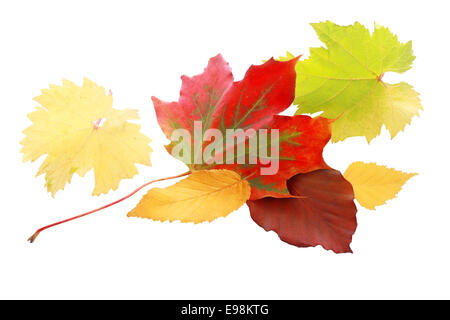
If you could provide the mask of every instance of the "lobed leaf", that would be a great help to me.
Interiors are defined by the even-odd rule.
[[[297,114],[322,112],[320,116],[336,120],[333,125],[332,136],[332,142],[340,141],[353,136],[365,136],[368,143],[379,134],[383,125],[389,130],[392,139],[409,124],[412,118],[419,115],[418,111],[422,109],[418,93],[407,83],[387,84],[382,79],[385,72],[393,72],[402,73],[410,69],[414,59],[411,42],[400,43],[395,35],[386,28],[376,25],[375,30],[372,34],[362,25],[358,23],[348,26],[339,26],[331,22],[326,22],[312,24],[321,41],[326,44],[326,48],[310,48],[310,58],[304,61],[299,61],[296,67],[297,74],[296,95],[294,103],[299,106]]]
[[[222,157],[222,162],[194,164],[194,159],[203,153],[207,146],[206,142],[189,157],[182,160],[193,170],[200,170],[218,168],[236,171],[248,179],[252,187],[252,200],[268,196],[279,197],[291,197],[286,186],[286,180],[296,174],[327,167],[322,158],[322,150],[330,138],[331,121],[323,118],[312,119],[308,116],[286,117],[276,115],[290,106],[294,98],[296,73],[294,68],[298,58],[282,62],[271,59],[261,65],[250,67],[241,81],[233,82],[231,71],[227,63],[219,55],[212,58],[202,74],[192,77],[183,76],[179,102],[164,102],[154,97],[152,97],[158,121],[164,133],[170,139],[175,129],[186,129],[192,139],[186,143],[190,148],[195,145],[194,138],[196,134],[202,137],[207,129],[219,129],[225,139],[227,129],[257,130],[263,128],[280,130],[280,154],[276,159],[280,164],[276,174],[264,176],[260,174],[261,162],[250,164],[248,160],[244,163],[225,164],[224,153],[229,150],[227,144],[223,141],[224,149],[217,155]],[[174,141],[166,147],[170,153],[179,142]],[[201,121],[203,131],[194,128],[194,121]],[[247,136],[243,144],[248,144]]]
[[[94,169],[95,181],[94,195],[105,193],[112,189],[117,189],[121,179],[132,177],[138,173],[135,163],[151,165],[149,155],[152,150],[148,145],[151,140],[141,133],[139,125],[127,121],[139,119],[137,110],[117,110],[112,108],[112,96],[106,94],[104,88],[85,78],[82,87],[64,79],[62,86],[51,85],[49,89],[42,90],[42,94],[34,99],[43,106],[28,115],[32,122],[31,126],[24,130],[25,138],[20,142],[24,147],[20,150],[24,155],[23,161],[35,161],[43,155],[47,155],[40,167],[37,175],[44,174],[47,190],[53,195],[71,181],[74,172],[83,177],[89,170]]]

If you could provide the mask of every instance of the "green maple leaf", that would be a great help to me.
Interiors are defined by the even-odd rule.
[[[299,61],[296,66],[297,78],[295,104],[299,106],[297,114],[323,112],[320,116],[337,120],[333,123],[332,142],[340,141],[353,136],[365,136],[368,143],[379,134],[383,125],[389,130],[392,138],[408,124],[413,116],[419,115],[418,110],[422,109],[418,93],[408,83],[389,84],[382,81],[383,75],[387,72],[393,72],[402,73],[410,69],[414,58],[411,41],[403,44],[398,41],[397,37],[386,28],[376,24],[373,34],[360,23],[356,23],[350,26],[339,26],[331,22],[326,22],[312,24],[320,40],[326,44],[327,48],[311,48],[309,60]],[[282,59],[289,59],[289,52],[287,57]]]

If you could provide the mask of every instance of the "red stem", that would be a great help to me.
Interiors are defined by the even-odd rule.
[[[182,174],[170,177],[163,178],[151,181],[144,184],[129,194],[113,202],[106,205],[90,211],[84,213],[64,220],[48,225],[37,230],[28,240],[31,243],[33,243],[39,234],[43,231],[52,227],[80,218],[112,206],[125,200],[132,196],[143,188],[153,183],[166,180],[173,179],[185,176],[190,174],[191,172],[189,171]]]
[[[102,118],[100,118],[95,121],[97,122],[94,122],[93,127],[94,125],[94,129],[98,129],[102,120]]]

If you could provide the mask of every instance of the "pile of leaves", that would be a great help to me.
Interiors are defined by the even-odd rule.
[[[252,218],[262,229],[275,231],[281,240],[299,247],[320,246],[338,253],[351,252],[350,244],[357,225],[355,199],[365,208],[372,209],[395,197],[405,182],[416,174],[403,172],[372,163],[353,162],[343,174],[327,165],[322,156],[324,147],[330,142],[342,141],[349,137],[362,136],[369,142],[380,134],[383,124],[393,139],[422,109],[417,92],[407,83],[388,84],[382,80],[386,72],[402,73],[410,69],[414,59],[411,42],[401,43],[387,28],[377,25],[372,33],[359,23],[348,26],[339,26],[329,21],[312,25],[325,47],[311,48],[309,58],[304,60],[291,54],[250,67],[241,81],[234,81],[230,66],[220,54],[210,59],[203,73],[192,77],[183,76],[179,100],[175,103],[152,98],[159,125],[169,140],[175,129],[184,129],[192,137],[203,134],[207,129],[217,129],[225,136],[226,129],[279,129],[279,171],[273,175],[261,175],[261,168],[267,165],[259,159],[254,164],[200,163],[192,164],[192,159],[181,158],[189,168],[187,172],[170,178],[187,177],[168,187],[150,189],[128,216],[152,219],[158,221],[204,222],[223,217],[247,203]],[[128,121],[138,119],[137,110],[117,110],[112,108],[112,95],[87,78],[81,87],[64,79],[62,86],[52,86],[35,99],[41,106],[28,115],[33,124],[24,131],[23,149],[24,161],[34,161],[47,154],[37,173],[45,175],[47,190],[53,195],[68,183],[75,172],[81,176],[94,169],[95,181],[94,196],[117,189],[122,178],[130,178],[137,174],[136,163],[150,165],[150,139],[140,133],[140,126]],[[33,241],[39,233],[47,228],[91,213],[128,198],[147,184],[120,200],[103,207],[40,229],[29,239]],[[292,103],[299,108],[294,116],[280,116]],[[179,141],[173,141],[165,147],[172,155]],[[197,153],[204,154],[208,147],[206,143],[195,147]],[[194,122],[203,124],[199,133]],[[189,148],[195,141],[188,141]]]

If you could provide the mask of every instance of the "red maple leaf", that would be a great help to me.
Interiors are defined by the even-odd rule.
[[[271,159],[279,162],[279,169],[274,174],[261,175],[260,167],[271,166],[263,163],[263,159],[258,158],[256,163],[210,164],[205,163],[193,164],[195,157],[203,154],[206,144],[201,145],[186,162],[192,170],[222,168],[236,171],[248,179],[252,187],[251,201],[269,196],[276,197],[291,197],[286,185],[286,180],[296,174],[327,167],[322,158],[322,150],[330,138],[330,120],[318,117],[313,119],[307,116],[299,116],[289,117],[276,115],[290,106],[294,98],[296,73],[295,66],[298,58],[282,62],[271,59],[261,65],[250,67],[241,81],[234,82],[230,68],[220,54],[210,59],[208,65],[202,74],[192,77],[183,76],[179,102],[164,102],[152,96],[158,121],[165,135],[170,139],[175,129],[186,129],[191,137],[189,148],[195,145],[194,140],[195,135],[202,137],[207,129],[219,129],[225,138],[227,129],[257,130],[263,128],[279,130],[279,158],[274,158],[270,155]],[[166,147],[170,154],[178,141],[174,141]],[[201,122],[201,130],[193,124],[195,120]],[[248,152],[249,137],[243,142]],[[216,156],[221,156],[224,161],[224,156],[219,152]],[[224,141],[224,150],[227,150],[227,145]]]
[[[251,216],[255,222],[267,231],[272,230],[278,234],[281,240],[299,247],[306,247],[320,245],[326,249],[339,253],[351,252],[350,244],[357,225],[356,216],[357,209],[354,203],[354,195],[352,186],[338,171],[331,169],[322,169],[302,174],[298,174],[287,181],[289,191],[298,198],[281,199],[273,198],[266,198],[254,201],[246,201],[250,209]]]

